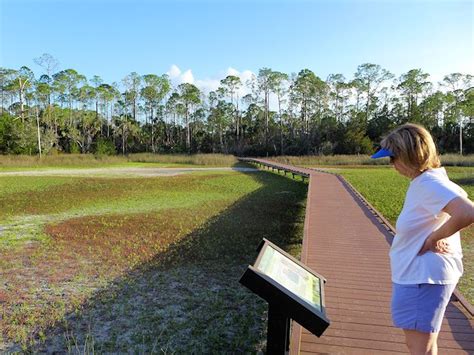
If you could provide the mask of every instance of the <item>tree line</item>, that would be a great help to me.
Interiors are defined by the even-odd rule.
[[[18,69],[0,68],[0,154],[45,154],[58,152],[108,154],[126,154],[134,152],[175,153],[230,153],[240,155],[371,154],[383,135],[396,126],[407,122],[420,123],[429,129],[435,137],[441,153],[455,152],[474,153],[474,92],[472,75],[457,73],[447,74],[440,83],[431,83],[429,74],[420,69],[413,69],[397,77],[377,64],[367,63],[359,65],[352,78],[346,78],[341,74],[331,74],[324,80],[308,69],[289,74],[262,67],[250,80],[243,82],[239,76],[229,75],[221,80],[218,89],[205,93],[192,83],[183,83],[174,87],[167,75],[130,73],[118,83],[106,83],[97,75],[89,79],[73,69],[57,70],[58,62],[48,53],[34,60],[44,71],[37,77],[31,69],[25,66]]]

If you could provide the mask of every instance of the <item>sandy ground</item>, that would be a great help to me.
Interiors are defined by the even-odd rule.
[[[123,176],[136,176],[146,177],[163,176],[173,176],[191,172],[206,171],[228,171],[251,172],[259,171],[257,170],[259,169],[239,167],[226,167],[204,168],[142,168],[138,167],[134,168],[122,167],[117,167],[113,168],[102,168],[80,169],[59,169],[37,170],[32,170],[8,172],[0,172],[0,177],[5,176]]]

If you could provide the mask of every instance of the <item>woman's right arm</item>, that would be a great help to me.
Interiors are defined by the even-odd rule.
[[[430,250],[437,253],[437,242],[450,236],[474,223],[474,203],[465,197],[457,197],[452,200],[443,208],[443,212],[448,214],[452,217],[437,230],[430,234],[430,235],[425,241],[424,246],[420,249],[419,256]]]

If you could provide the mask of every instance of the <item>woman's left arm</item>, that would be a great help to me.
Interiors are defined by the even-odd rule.
[[[474,204],[469,199],[462,197],[457,197],[451,201],[443,208],[443,212],[447,213],[452,217],[437,230],[429,235],[419,253],[421,255],[428,251],[439,252],[439,247],[437,247],[437,243],[443,239],[448,237],[468,226],[474,223]]]

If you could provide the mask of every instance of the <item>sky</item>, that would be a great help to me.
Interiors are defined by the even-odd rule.
[[[221,79],[230,74],[240,76],[244,81],[263,67],[291,74],[307,68],[324,80],[330,74],[340,73],[350,80],[359,65],[365,63],[378,64],[398,76],[418,67],[431,75],[431,80],[435,82],[452,73],[474,74],[474,1],[442,0],[186,0],[0,0],[0,66],[10,68],[30,67],[38,77],[43,71],[33,60],[45,53],[49,53],[59,61],[61,69],[73,68],[90,79],[94,75],[100,75],[106,83],[119,82],[129,73],[169,75],[174,83],[191,82],[202,88],[215,89]]]

